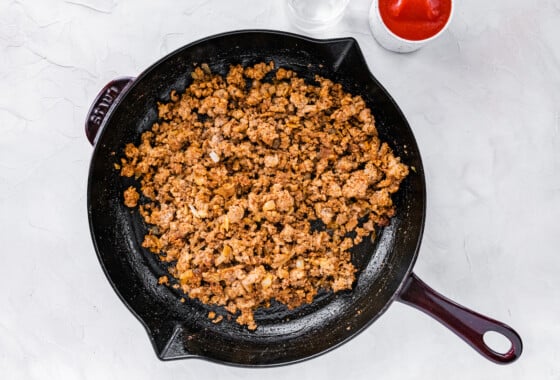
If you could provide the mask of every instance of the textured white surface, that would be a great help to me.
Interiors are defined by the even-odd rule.
[[[427,223],[422,247],[415,271],[431,286],[463,304],[514,326],[524,339],[525,351],[520,360],[511,366],[499,366],[486,361],[441,325],[405,305],[394,304],[378,321],[357,338],[330,353],[302,364],[266,370],[240,369],[198,361],[158,362],[143,328],[118,299],[100,269],[89,235],[85,198],[89,157],[92,150],[83,133],[83,120],[94,96],[109,80],[122,75],[136,75],[167,52],[199,38],[224,31],[248,28],[265,28],[294,31],[285,14],[284,1],[170,1],[67,0],[63,1],[0,0],[0,225],[1,229],[0,302],[0,376],[4,379],[195,379],[199,378],[358,379],[560,379],[560,227],[560,0],[457,1],[455,18],[448,31],[432,44],[411,55],[398,55],[381,49],[370,35],[367,22],[368,0],[352,0],[341,22],[316,37],[353,36],[359,41],[372,71],[400,104],[416,135],[423,156],[428,185]]]

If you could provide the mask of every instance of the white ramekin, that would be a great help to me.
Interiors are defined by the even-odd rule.
[[[423,40],[409,40],[398,36],[391,31],[382,20],[379,8],[379,0],[373,0],[372,3],[369,14],[369,23],[371,31],[374,37],[379,44],[388,50],[400,53],[406,53],[415,51],[438,37],[447,29],[451,22],[454,11],[454,1],[451,0],[451,9],[449,18],[444,26],[438,33],[431,37]]]

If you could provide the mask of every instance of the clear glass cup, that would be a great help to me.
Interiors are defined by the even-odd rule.
[[[305,31],[316,31],[330,26],[336,23],[341,19],[345,9],[350,0],[287,0],[289,9],[295,26]]]

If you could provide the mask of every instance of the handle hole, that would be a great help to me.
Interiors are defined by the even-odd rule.
[[[503,335],[495,331],[487,331],[483,336],[483,340],[486,345],[492,350],[498,353],[505,354],[512,348],[512,342],[507,338]]]

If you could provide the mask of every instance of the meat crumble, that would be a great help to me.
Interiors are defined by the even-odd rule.
[[[268,307],[273,299],[292,309],[312,302],[319,289],[336,292],[351,289],[357,271],[351,262],[350,248],[365,238],[374,238],[375,226],[386,226],[396,210],[391,198],[408,172],[408,168],[378,136],[373,116],[361,97],[344,92],[341,85],[316,75],[314,84],[308,83],[293,71],[282,68],[275,69],[273,62],[257,64],[253,67],[231,66],[226,77],[213,73],[205,63],[192,72],[193,81],[182,95],[172,90],[169,103],[158,103],[159,121],[142,134],[139,145],[127,144],[121,162],[120,175],[139,179],[141,192],[148,201],[137,208],[150,229],[141,245],[159,256],[162,261],[171,263],[170,273],[189,297],[207,304],[221,306],[250,330],[255,329],[254,311],[260,307]],[[138,195],[134,187],[124,191],[124,204],[129,207],[137,207]],[[208,315],[216,324],[223,319],[212,312]],[[321,221],[324,228],[312,228],[313,221]]]
[[[136,207],[140,196],[136,189],[132,186],[131,186],[126,190],[124,192],[124,204],[128,207],[132,208]]]

